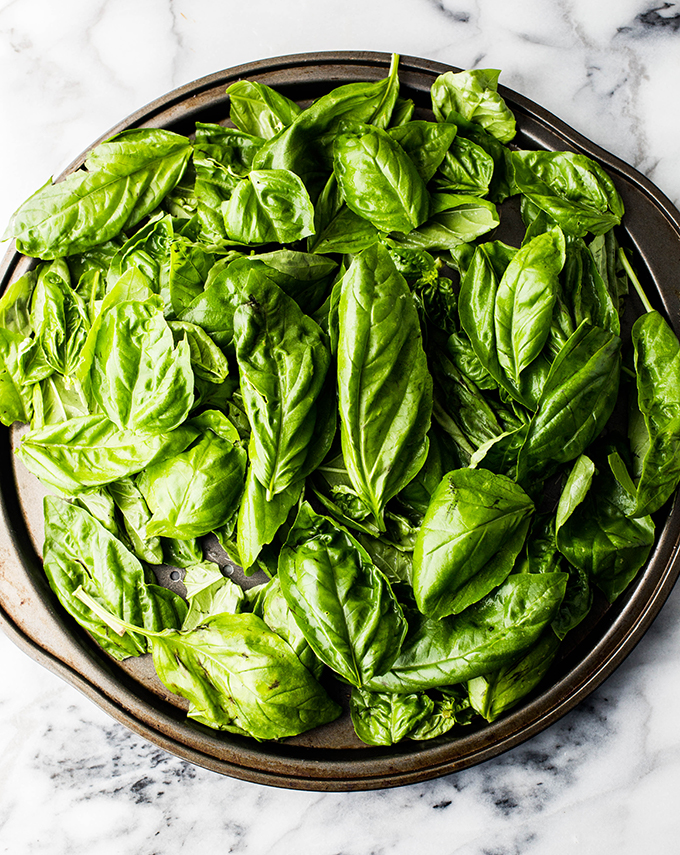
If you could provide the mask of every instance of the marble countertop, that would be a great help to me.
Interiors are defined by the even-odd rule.
[[[138,853],[225,852],[282,855],[295,851],[320,855],[400,855],[423,849],[449,855],[531,855],[675,853],[680,830],[677,794],[680,788],[680,592],[677,588],[636,650],[598,690],[558,723],[513,751],[472,769],[426,783],[365,793],[329,794],[280,790],[222,777],[179,760],[127,730],[0,635],[0,853],[61,855]],[[0,114],[5,118],[0,143],[0,222],[5,223],[18,204],[121,118],[173,88],[223,68],[277,55],[320,50],[375,50],[419,56],[458,66],[502,68],[501,82],[551,110],[577,130],[646,174],[675,204],[680,206],[680,3],[657,0],[325,0],[220,0],[0,0]]]

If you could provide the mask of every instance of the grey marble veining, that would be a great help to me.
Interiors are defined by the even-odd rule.
[[[27,855],[228,852],[280,855],[296,852],[324,855],[403,855],[417,851],[463,855],[597,855],[677,852],[680,818],[676,803],[680,781],[680,591],[675,591],[645,638],[617,672],[587,700],[545,732],[503,756],[453,776],[393,790],[339,794],[285,791],[229,779],[190,765],[128,731],[0,636],[0,853]],[[462,67],[501,67],[501,82],[551,110],[582,133],[646,173],[678,205],[680,201],[680,3],[645,0],[342,0],[295,0],[235,2],[163,0],[0,0],[0,112],[2,116],[0,220],[4,223],[21,201],[121,118],[175,87],[222,68],[266,57],[313,50],[366,49],[421,56]]]

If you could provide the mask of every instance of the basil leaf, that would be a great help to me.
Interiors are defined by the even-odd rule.
[[[124,529],[133,552],[139,560],[152,564],[162,564],[164,559],[161,538],[147,535],[146,527],[152,515],[141,492],[133,479],[125,476],[108,485],[109,492],[122,517]]]
[[[454,140],[457,130],[455,125],[418,120],[405,123],[389,129],[388,133],[392,139],[396,141],[412,160],[421,178],[426,183],[433,177]]]
[[[146,640],[138,635],[128,634],[121,636],[95,615],[73,594],[80,585],[100,603],[119,617],[140,627],[152,630],[179,627],[187,609],[181,597],[164,588],[146,584],[142,565],[115,537],[85,510],[55,497],[47,496],[44,501],[45,530],[44,567],[49,583],[65,610],[85,629],[90,633],[104,650],[118,660],[143,654],[147,649]]]
[[[125,476],[137,473],[153,462],[173,455],[185,449],[196,438],[197,430],[184,425],[171,432],[121,431],[102,414],[70,419],[62,423],[31,431],[25,435],[17,454],[28,469],[46,485],[66,494],[75,494],[88,488],[101,486]]]
[[[410,732],[433,714],[435,705],[433,700],[425,693],[398,694],[373,692],[353,687],[350,702],[350,710],[353,726],[358,737],[366,744],[376,746],[394,744],[408,736]]]
[[[498,361],[512,382],[518,386],[521,372],[539,355],[547,339],[556,296],[557,277],[564,263],[565,252],[562,232],[558,229],[537,236],[517,252],[507,266],[496,291],[494,318]]]
[[[488,194],[494,170],[494,160],[483,148],[465,137],[457,136],[453,141],[440,166],[435,181],[437,189],[454,193],[484,196]]]
[[[334,142],[333,155],[334,171],[341,191],[347,205],[353,212],[367,220],[377,229],[384,232],[396,231],[406,234],[427,220],[429,209],[429,197],[424,183],[413,162],[399,145],[387,132],[370,125],[352,124],[351,128],[339,134]]]
[[[70,273],[64,259],[40,266],[32,298],[30,322],[45,359],[53,370],[63,375],[69,375],[75,370],[89,330],[90,324],[87,308],[83,299],[70,286]]]
[[[22,334],[8,329],[0,328],[0,422],[8,427],[15,422],[28,422],[32,414],[32,392],[24,386],[20,364],[22,348],[27,339]]]
[[[638,405],[644,422],[643,443],[636,443],[634,449],[638,479],[636,503],[631,515],[637,517],[645,516],[658,510],[672,494],[680,481],[680,345],[677,338],[663,317],[656,312],[649,312],[636,320],[632,331],[637,379]]]
[[[79,170],[58,183],[46,185],[24,203],[12,217],[5,237],[15,237],[17,250],[32,257],[51,259],[82,252],[115,236],[120,232],[135,225],[156,207],[167,192],[179,181],[191,152],[191,143],[186,137],[161,129],[130,129],[99,145],[89,156],[85,163],[85,170]]]
[[[374,566],[365,551],[346,530],[336,525],[328,518],[316,514],[306,501],[301,507],[295,522],[280,553],[279,570],[282,592],[306,640],[320,659],[354,686],[362,686],[376,674],[389,670],[398,653],[407,628],[403,613],[386,579]]]
[[[149,465],[139,477],[137,484],[153,514],[145,529],[149,535],[185,539],[200,537],[223,525],[236,513],[244,485],[247,454],[238,442],[238,434],[225,415],[217,411],[208,411],[189,421],[187,425],[202,431],[202,436],[193,444],[177,455]]]
[[[272,242],[291,243],[314,233],[314,210],[308,194],[300,178],[291,171],[282,169],[251,170],[247,178],[239,182],[230,198],[222,207],[227,236],[234,241],[250,245]]]
[[[272,137],[292,123],[300,112],[300,107],[294,102],[270,87],[256,81],[240,80],[228,86],[227,90],[230,100],[230,118],[236,127],[249,134],[267,139]]]
[[[167,688],[189,700],[189,717],[210,727],[250,735],[258,739],[279,739],[295,735],[334,720],[341,710],[330,698],[284,640],[270,630],[262,619],[252,614],[233,614],[221,613],[210,618],[188,632],[169,632],[151,639],[154,664],[158,675]]]
[[[586,573],[593,582],[598,585],[610,602],[614,601],[626,588],[646,561],[654,540],[654,524],[650,516],[644,516],[634,519],[628,517],[634,506],[634,501],[612,475],[604,470],[594,477],[589,493],[584,501],[578,505],[557,532],[558,548],[571,564]]]
[[[553,618],[563,598],[567,580],[567,573],[513,575],[496,591],[456,616],[437,619],[421,617],[411,621],[409,631],[399,656],[388,673],[374,677],[366,687],[374,691],[411,692],[459,683],[500,668],[525,652],[537,641],[545,627]]]
[[[447,72],[439,76],[432,85],[431,92],[434,113],[438,121],[450,121],[455,120],[451,113],[460,114],[466,119],[479,125],[501,142],[508,143],[515,135],[515,119],[502,97],[497,91],[498,79],[501,71],[490,69],[475,69],[456,73]]]
[[[239,505],[237,527],[237,547],[242,568],[247,572],[254,563],[264,545],[271,543],[280,528],[286,520],[290,511],[299,499],[303,488],[303,480],[291,484],[267,500],[266,491],[256,476],[253,467],[249,466],[246,478],[244,494]]]
[[[183,583],[187,591],[187,599],[189,603],[189,610],[182,624],[182,631],[193,630],[215,615],[224,614],[235,614],[243,611],[244,593],[241,587],[223,575],[218,565],[213,562],[207,561],[186,568]]]
[[[409,289],[384,246],[375,245],[357,256],[342,281],[340,303],[338,308],[339,340],[337,359],[339,404],[343,456],[355,491],[371,510],[382,529],[384,505],[413,478],[424,462],[427,452],[427,433],[431,416],[432,384],[422,346],[419,321]]]
[[[560,640],[551,632],[547,632],[519,662],[509,665],[490,675],[478,676],[467,683],[472,707],[489,722],[494,721],[504,712],[514,706],[540,683],[555,658]]]
[[[480,469],[462,469],[446,474],[433,496],[416,538],[413,567],[413,588],[417,605],[421,612],[433,618],[459,613],[482,598],[506,579],[524,543],[531,515],[534,509],[533,503],[520,487],[508,478]]]
[[[294,301],[269,280],[264,279],[251,282],[234,317],[236,352],[241,376],[241,391],[252,430],[251,441],[252,445],[251,464],[269,499],[316,468],[327,452],[335,430],[334,404],[325,384],[331,357],[325,339],[318,325],[302,312]]]
[[[568,235],[583,236],[588,232],[598,235],[610,230],[614,226],[619,224],[624,211],[622,201],[611,179],[602,167],[586,156],[569,152],[527,151],[512,151],[511,158],[516,189],[549,215]]]
[[[620,354],[621,340],[612,334],[584,322],[574,333],[553,363],[538,404],[538,409],[529,426],[527,436],[517,459],[517,480],[524,484],[529,478],[540,479],[550,476],[560,464],[569,462],[579,456],[603,429],[613,410],[617,398],[620,369]]]

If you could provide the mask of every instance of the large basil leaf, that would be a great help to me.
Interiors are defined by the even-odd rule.
[[[271,543],[280,527],[286,520],[290,511],[300,497],[304,481],[298,481],[291,484],[267,500],[266,491],[256,476],[253,467],[250,465],[246,478],[244,493],[238,510],[237,533],[237,547],[243,569],[247,571],[254,563],[264,545]]]
[[[592,326],[598,326],[616,335],[620,335],[620,323],[618,311],[618,295],[612,296],[606,283],[590,250],[582,239],[570,237],[567,241],[567,252],[564,270],[564,291],[572,306],[573,316],[577,325],[586,319]]]
[[[335,429],[334,400],[325,383],[331,358],[324,335],[316,323],[301,311],[297,304],[268,279],[250,280],[248,290],[242,293],[242,303],[234,317],[236,351],[241,377],[241,391],[252,430],[251,441],[252,445],[251,464],[255,474],[270,498],[313,470],[322,460],[330,446]]]
[[[270,242],[291,243],[314,233],[314,210],[305,186],[295,173],[283,169],[251,170],[246,179],[239,182],[230,198],[223,206],[224,221],[227,235],[231,240],[249,245],[264,244]]]
[[[25,202],[11,218],[5,237],[15,237],[18,251],[37,258],[50,259],[82,252],[113,237],[123,230],[132,227],[157,206],[165,194],[179,181],[191,153],[191,143],[186,137],[161,129],[132,129],[124,132],[98,146],[85,161],[85,170],[79,170],[56,184],[47,184]]]
[[[191,631],[168,633],[151,639],[154,664],[159,677],[170,690],[187,698],[190,703],[188,716],[210,727],[250,735],[258,739],[278,739],[295,735],[333,720],[340,714],[340,709],[330,698],[284,640],[269,629],[262,619],[253,614],[232,614],[222,613],[205,621]]]
[[[499,589],[456,616],[439,619],[416,617],[410,621],[409,631],[399,656],[388,673],[374,678],[366,686],[373,691],[411,692],[459,683],[498,669],[515,660],[532,646],[555,615],[563,597],[567,581],[566,573],[511,575]]]
[[[419,120],[415,120],[389,129],[388,134],[394,139],[413,161],[419,174],[426,184],[432,178],[440,165],[456,136],[457,130],[455,125],[443,123],[435,123]]]
[[[92,415],[70,419],[62,423],[31,431],[25,435],[17,454],[27,468],[46,485],[66,494],[78,493],[88,488],[101,486],[122,477],[137,473],[153,462],[183,451],[197,437],[197,430],[185,424],[175,430],[164,433],[122,430],[102,415]]]
[[[388,133],[370,125],[354,124],[336,137],[334,147],[334,172],[347,205],[353,212],[367,220],[380,231],[385,233],[393,231],[408,233],[426,221],[429,211],[429,198],[424,182],[412,160]]]
[[[262,618],[269,628],[286,641],[301,661],[318,680],[324,669],[324,665],[318,658],[308,643],[296,622],[290,609],[282,593],[280,580],[278,576],[256,589],[249,589],[250,600],[256,590],[252,604],[252,612]]]
[[[182,598],[166,589],[146,584],[142,565],[115,537],[85,510],[56,497],[47,496],[44,502],[45,532],[44,567],[49,583],[67,612],[92,635],[104,650],[118,660],[139,655],[147,651],[146,638],[133,634],[120,635],[99,618],[74,595],[80,585],[99,603],[122,619],[142,628],[156,631],[180,626],[186,612],[186,606]]]
[[[351,535],[328,518],[316,514],[308,503],[303,503],[294,524],[280,553],[279,570],[282,591],[305,638],[320,659],[354,686],[362,686],[375,675],[387,671],[396,658],[406,631],[406,625],[401,608],[384,576],[376,569],[366,552]]]
[[[160,538],[148,535],[146,527],[152,515],[146,502],[133,478],[125,477],[117,480],[108,485],[108,490],[123,519],[123,526],[133,552],[141,560],[151,564],[162,564],[164,559],[162,546]]]
[[[193,404],[194,376],[191,367],[191,354],[188,342],[184,339],[176,346],[170,329],[160,309],[150,304],[133,301],[113,306],[103,317],[97,333],[90,373],[90,381],[93,395],[105,413],[120,429],[142,430],[162,432],[174,429],[185,420]]]
[[[300,107],[292,101],[269,86],[251,80],[239,80],[226,88],[230,99],[230,118],[236,127],[249,134],[267,139],[272,137],[292,123],[300,112]]]
[[[644,516],[634,519],[628,517],[635,505],[635,501],[610,473],[604,470],[595,476],[590,489],[583,502],[578,505],[557,531],[558,548],[571,564],[588,574],[589,578],[600,587],[610,602],[614,601],[625,589],[646,561],[654,540],[654,524],[650,516]]]
[[[39,267],[37,280],[32,299],[30,321],[45,359],[53,370],[63,375],[70,375],[77,365],[90,325],[87,307],[83,299],[71,288],[69,270],[64,260],[59,260]]]
[[[523,545],[534,506],[531,500],[520,487],[508,478],[480,469],[461,469],[446,474],[433,496],[416,538],[413,568],[413,588],[417,604],[421,612],[433,618],[459,613],[482,598],[506,579]]]
[[[537,412],[531,421],[524,444],[518,456],[517,479],[523,484],[531,478],[540,479],[547,477],[561,464],[569,462],[579,456],[603,429],[613,410],[617,398],[620,369],[621,338],[584,322],[570,338],[552,365],[539,402]]]
[[[556,635],[548,631],[520,661],[504,667],[492,674],[477,677],[468,682],[469,695],[473,708],[489,722],[493,721],[508,709],[514,706],[540,683],[552,663],[560,643]]]
[[[557,287],[557,277],[564,264],[565,252],[564,238],[561,230],[557,229],[537,236],[518,250],[504,271],[496,292],[494,318],[498,359],[501,366],[515,385],[519,384],[521,373],[541,352],[548,336]]]
[[[470,140],[459,136],[453,142],[440,166],[435,182],[438,189],[454,193],[487,196],[493,175],[494,167],[493,158],[480,146]]]
[[[236,513],[245,482],[246,453],[240,444],[236,429],[223,414],[217,411],[206,411],[186,424],[203,432],[199,440],[179,454],[148,466],[136,481],[153,515],[146,527],[147,535],[186,539],[200,537],[223,525]]]
[[[256,157],[254,164],[255,168],[277,168],[290,169],[301,177],[308,187],[321,189],[332,169],[332,151],[334,139],[340,125],[344,121],[372,124],[381,128],[387,128],[398,95],[399,83],[397,72],[398,56],[393,55],[388,76],[376,82],[358,82],[336,87],[330,92],[322,96],[296,117],[292,124],[267,141]]]
[[[397,235],[400,246],[424,250],[453,250],[462,243],[470,242],[494,229],[500,221],[496,206],[491,202],[475,196],[444,193],[433,193],[430,198],[430,205],[428,219],[423,225],[404,235]]]
[[[631,513],[635,517],[645,516],[658,510],[672,494],[680,481],[680,343],[671,328],[660,314],[654,311],[641,316],[633,326],[632,335],[635,352],[638,406],[643,424],[636,433],[631,430],[638,480],[635,506]]]
[[[32,414],[32,391],[24,385],[20,365],[22,346],[29,340],[21,334],[8,329],[0,328],[0,423],[9,426],[16,421],[28,422]]]
[[[33,269],[8,285],[0,298],[0,328],[4,329],[22,336],[29,336],[32,330],[30,319],[30,308],[32,295],[37,279],[37,272]]]
[[[475,69],[456,73],[447,72],[439,76],[432,85],[431,92],[434,113],[438,121],[455,121],[455,114],[459,114],[469,121],[478,124],[499,141],[507,144],[515,135],[515,118],[497,90],[500,71],[492,69]]]
[[[529,151],[513,151],[511,155],[516,190],[525,195],[537,206],[546,212],[566,233],[576,236],[584,236],[588,231],[596,235],[604,233],[620,223],[624,210],[622,201],[611,179],[602,167],[584,155],[567,152]]]
[[[355,491],[373,512],[380,527],[384,525],[382,518],[385,504],[411,480],[422,466],[427,454],[427,433],[430,421],[432,401],[432,383],[422,345],[418,316],[407,284],[397,270],[386,248],[376,245],[358,255],[343,279],[339,306],[338,387],[343,456]]]

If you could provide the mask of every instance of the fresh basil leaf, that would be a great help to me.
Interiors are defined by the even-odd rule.
[[[335,431],[334,403],[326,381],[330,360],[330,354],[323,334],[317,324],[302,312],[296,303],[268,279],[253,280],[242,294],[242,302],[234,317],[236,351],[241,379],[241,391],[252,430],[251,441],[252,445],[251,464],[269,499],[313,470],[326,454]]]
[[[337,135],[333,150],[334,173],[346,204],[354,213],[367,220],[379,231],[408,233],[426,221],[429,210],[429,197],[424,183],[413,162],[406,153],[388,133],[371,125],[355,124]]]
[[[128,477],[123,477],[108,485],[109,492],[122,517],[124,529],[132,551],[139,560],[152,564],[163,564],[164,556],[160,538],[148,535],[146,527],[152,515],[144,498],[135,481]]]
[[[643,443],[636,443],[633,450],[636,455],[637,493],[635,506],[631,513],[634,517],[642,517],[657,511],[672,494],[680,481],[680,345],[673,331],[661,315],[654,311],[644,315],[635,322],[632,332],[635,358],[638,406],[644,422]]]
[[[521,373],[541,352],[548,336],[556,295],[557,277],[564,264],[565,254],[564,238],[560,230],[556,229],[538,236],[518,250],[503,273],[496,292],[494,317],[498,361],[514,385],[519,385]]]
[[[611,178],[599,164],[584,155],[567,152],[533,151],[512,151],[511,158],[516,190],[525,195],[536,205],[543,210],[568,234],[582,236],[589,232],[595,235],[602,234],[620,223],[624,210],[622,201]]]
[[[176,347],[171,331],[160,309],[152,305],[134,301],[116,305],[104,314],[96,336],[90,378],[93,395],[105,413],[120,429],[142,430],[162,432],[172,430],[185,420],[193,404],[194,376],[191,367],[191,353],[189,343],[183,339]]]
[[[251,170],[246,179],[239,182],[230,198],[222,207],[227,236],[234,241],[248,245],[266,244],[270,242],[291,243],[314,233],[314,210],[308,194],[300,178],[293,172],[283,169]]]
[[[186,589],[189,609],[181,627],[182,631],[192,630],[204,623],[207,619],[220,614],[236,614],[244,610],[244,593],[241,587],[223,575],[218,565],[209,560],[186,568],[183,583]]]
[[[230,99],[230,119],[237,128],[249,134],[267,139],[272,137],[292,123],[300,112],[300,108],[297,104],[267,85],[248,80],[239,80],[226,88]]]
[[[141,431],[120,430],[102,414],[69,419],[62,423],[31,431],[25,435],[17,454],[28,469],[46,485],[66,494],[74,494],[89,488],[101,486],[125,476],[137,473],[155,461],[181,452],[196,438],[197,432],[193,427],[183,425],[173,431],[148,433]]]
[[[246,573],[254,563],[264,545],[272,542],[276,534],[287,518],[290,511],[299,499],[303,488],[303,481],[294,482],[267,500],[266,491],[256,476],[251,465],[247,473],[244,492],[238,511],[237,534],[237,545],[242,567]]]
[[[409,736],[410,732],[433,714],[435,705],[433,700],[425,693],[398,694],[375,692],[353,687],[350,702],[350,710],[353,726],[358,737],[366,744],[375,746],[392,745]]]
[[[186,137],[161,129],[130,129],[99,145],[87,158],[84,170],[79,170],[56,184],[47,184],[25,202],[12,217],[5,237],[15,237],[17,250],[32,257],[51,259],[82,252],[113,237],[136,224],[156,207],[167,192],[179,181],[191,153],[191,143]]]
[[[85,629],[91,634],[102,648],[116,659],[141,655],[147,651],[146,640],[139,635],[127,634],[121,636],[95,615],[73,594],[80,585],[103,606],[121,618],[143,628],[156,631],[180,626],[186,612],[186,606],[179,596],[166,589],[145,583],[143,567],[130,552],[86,510],[49,495],[44,502],[45,530],[44,567],[49,583],[65,610]]]
[[[137,483],[153,515],[145,527],[149,535],[185,539],[200,537],[225,524],[236,512],[244,486],[246,463],[246,452],[240,445],[236,430],[225,416],[217,411],[209,411],[188,421],[187,426],[202,431],[200,439],[177,455],[149,465],[139,477]]]
[[[279,570],[282,591],[305,638],[320,659],[353,685],[362,686],[376,674],[389,670],[398,653],[407,628],[403,613],[386,579],[374,566],[365,551],[351,535],[328,518],[316,514],[308,503],[303,503],[294,524],[280,553]]]
[[[409,631],[399,656],[388,673],[373,678],[366,687],[374,691],[411,692],[463,682],[498,669],[513,661],[530,649],[553,618],[563,598],[567,580],[566,573],[511,575],[499,589],[457,616],[438,619],[421,617],[410,620]]]
[[[457,132],[456,126],[444,123],[436,123],[420,120],[414,120],[389,129],[388,133],[410,157],[423,181],[427,183],[434,175],[452,144]]]
[[[531,479],[543,479],[553,473],[559,465],[577,458],[600,433],[611,415],[617,398],[620,369],[620,338],[584,322],[574,333],[553,363],[538,404],[538,409],[529,426],[527,435],[517,460],[517,479],[521,484]]]
[[[500,71],[492,69],[475,69],[456,73],[447,72],[439,76],[432,85],[431,92],[434,113],[438,121],[456,121],[451,113],[459,114],[469,121],[478,124],[502,143],[508,143],[515,135],[516,129],[514,116],[497,90]]]
[[[435,178],[436,189],[454,193],[484,196],[488,194],[494,170],[494,160],[483,148],[471,140],[458,135],[453,141],[442,162]]]
[[[468,682],[469,695],[473,708],[488,721],[492,722],[504,712],[514,706],[535,688],[544,677],[556,655],[559,645],[559,639],[551,632],[547,632],[518,662],[507,666],[492,674],[477,677]]]
[[[343,456],[355,491],[371,510],[382,529],[384,505],[412,479],[424,463],[427,453],[427,434],[431,416],[432,384],[423,349],[418,318],[410,291],[384,246],[376,245],[357,256],[342,281],[339,307],[338,386]]]
[[[523,545],[534,508],[532,501],[520,487],[508,478],[480,469],[461,469],[446,474],[433,496],[416,538],[413,568],[413,589],[418,607],[422,613],[434,618],[457,614],[482,598],[507,578]]]
[[[557,532],[558,548],[571,564],[584,572],[604,593],[611,603],[625,590],[647,559],[654,540],[654,524],[650,516],[644,516],[633,519],[628,516],[634,507],[634,500],[607,470],[603,470],[594,477],[590,490],[582,503],[578,505]]]

